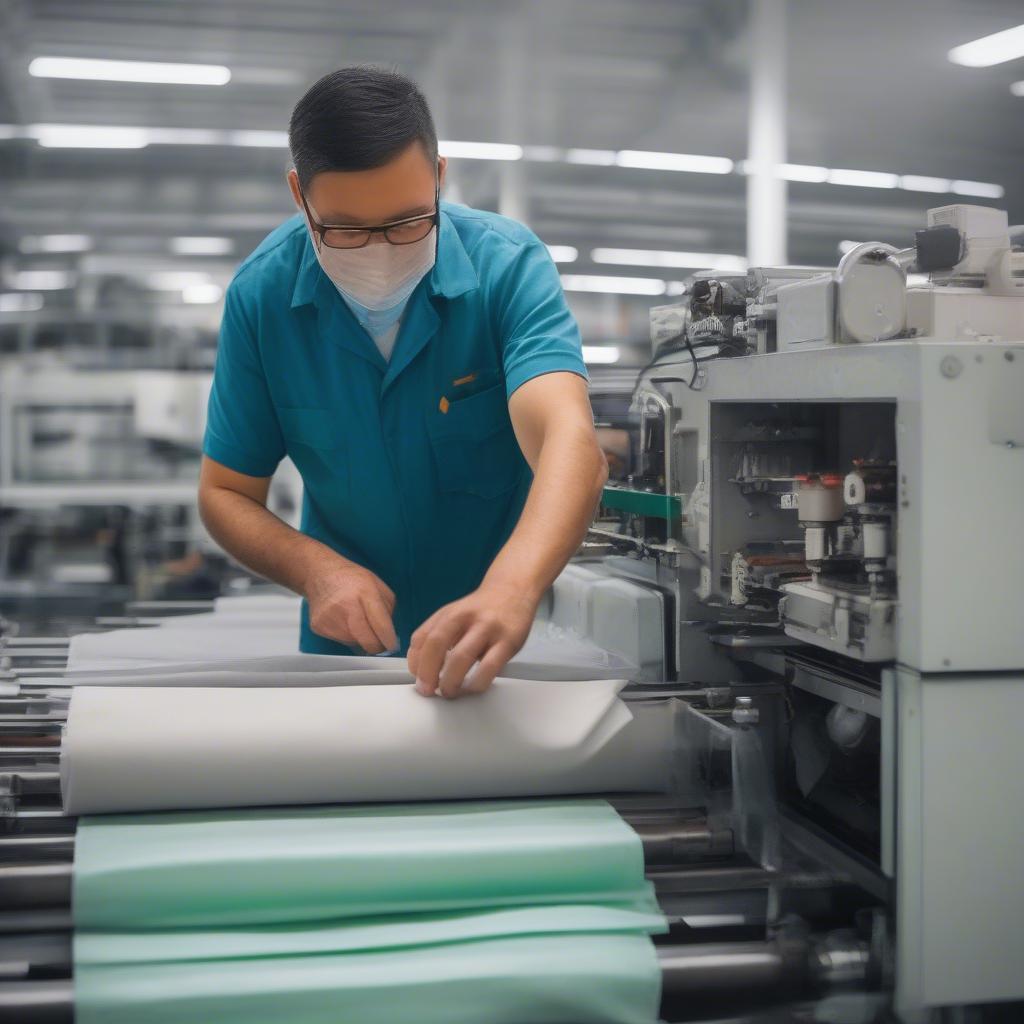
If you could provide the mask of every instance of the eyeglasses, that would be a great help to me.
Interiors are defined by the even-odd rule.
[[[435,189],[435,207],[433,213],[403,219],[372,227],[352,227],[323,225],[314,219],[303,193],[302,200],[307,215],[321,246],[339,249],[354,249],[366,246],[374,234],[382,234],[387,242],[393,245],[408,245],[424,239],[434,227],[439,225],[439,185]]]

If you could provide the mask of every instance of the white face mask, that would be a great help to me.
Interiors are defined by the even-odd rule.
[[[435,261],[436,226],[426,237],[414,243],[399,245],[374,241],[358,249],[341,249],[322,246],[318,249],[314,239],[313,244],[319,262],[324,272],[341,291],[367,309],[375,311],[391,309],[405,302],[420,281],[433,268]]]

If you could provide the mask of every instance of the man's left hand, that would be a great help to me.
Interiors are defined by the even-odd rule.
[[[515,585],[485,582],[475,591],[463,598],[441,608],[423,623],[412,636],[408,656],[410,670],[416,678],[416,690],[424,696],[438,695],[452,698],[468,692],[483,692],[526,641],[539,601]]]

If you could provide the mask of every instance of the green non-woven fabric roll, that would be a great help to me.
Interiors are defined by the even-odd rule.
[[[200,961],[407,949],[445,943],[459,943],[519,935],[586,933],[656,934],[667,930],[666,922],[653,898],[645,898],[632,905],[568,905],[503,909],[471,913],[431,914],[257,927],[191,930],[174,929],[148,932],[79,932],[74,939],[75,966]]]
[[[76,1020],[81,1024],[379,1024],[478,1024],[652,1023],[657,1015],[661,979],[649,935],[666,929],[645,872],[640,837],[605,803],[593,800],[477,803],[192,813],[83,819],[78,827],[73,898]]]
[[[629,903],[650,897],[639,836],[602,801],[501,802],[369,807],[327,807],[82,818],[77,830],[72,909],[77,930],[146,930],[281,924],[394,914],[429,913],[573,903]]]
[[[101,967],[87,966],[76,971],[76,1024],[349,1024],[653,1024],[658,1016],[660,977],[653,946],[645,935],[577,934],[504,938],[379,952],[200,962]]]

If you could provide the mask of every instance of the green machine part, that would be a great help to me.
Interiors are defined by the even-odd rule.
[[[638,515],[663,519],[670,521],[680,518],[682,514],[682,506],[680,498],[676,496],[616,487],[604,487],[602,498],[603,507],[610,510],[617,510]]]

